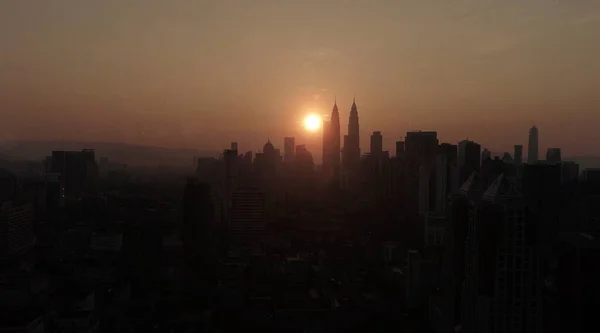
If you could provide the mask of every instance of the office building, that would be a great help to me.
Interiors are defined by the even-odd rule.
[[[599,331],[600,327],[597,317],[597,310],[600,306],[600,288],[598,288],[598,282],[600,278],[600,272],[597,268],[597,264],[600,259],[600,240],[595,234],[576,232],[568,232],[560,235],[558,249],[555,260],[556,264],[549,273],[550,278],[545,280],[544,289],[544,331],[552,333],[557,332],[592,332]]]
[[[57,173],[61,175],[61,180],[64,191],[66,197],[80,197],[87,194],[94,193],[98,176],[98,167],[95,158],[95,152],[91,149],[85,149],[81,151],[52,151],[52,164],[51,169],[52,173]]]
[[[517,165],[521,165],[523,162],[523,145],[514,145],[514,163]]]
[[[33,228],[34,210],[33,205],[29,204],[23,205],[17,205],[12,202],[4,202],[0,208],[0,255],[16,255],[25,253],[34,246],[36,239]]]
[[[581,180],[585,181],[594,182],[600,182],[600,168],[587,168],[582,171],[581,176]]]
[[[458,165],[460,177],[459,178],[459,182],[460,184],[464,183],[473,172],[480,172],[481,168],[481,146],[475,142],[468,140],[464,140],[459,143],[458,148]]]
[[[186,251],[192,255],[199,255],[206,247],[209,241],[216,236],[211,231],[214,227],[214,208],[211,196],[211,188],[209,184],[201,182],[196,178],[188,178],[184,189],[183,210],[182,240]]]
[[[370,142],[370,151],[371,155],[378,157],[380,156],[383,150],[383,140],[382,135],[380,131],[376,131],[371,135]]]
[[[435,171],[435,202],[434,211],[438,214],[442,215],[445,211],[448,198],[449,191],[450,185],[449,183],[451,175],[450,172],[451,170],[449,166],[447,156],[443,154],[439,154],[436,156]]]
[[[348,126],[348,134],[344,138],[344,142],[343,159],[344,169],[348,171],[353,171],[358,169],[361,154],[360,145],[360,140],[359,119],[357,106],[354,99],[351,107]]]
[[[330,119],[324,122],[323,127],[323,173],[328,181],[332,181],[333,184],[339,184],[340,166],[340,149],[341,151],[340,142],[340,119],[337,104],[338,103],[334,102]]]
[[[528,163],[530,164],[534,164],[538,162],[539,156],[539,132],[537,127],[533,126],[529,131],[528,152]]]
[[[435,283],[435,277],[436,263],[417,250],[411,249],[407,253],[406,262],[405,285],[405,291],[406,303],[409,308],[415,308],[426,304],[427,298]]]
[[[438,148],[438,155],[445,155],[446,173],[445,177],[446,181],[445,186],[446,190],[444,195],[446,198],[449,194],[457,192],[461,184],[459,184],[459,177],[457,161],[458,156],[457,155],[458,148],[457,145],[446,143],[441,143]],[[436,163],[437,165],[439,156],[438,156],[436,158]]]
[[[482,200],[469,215],[469,227],[466,252],[466,268],[462,301],[462,328],[464,332],[484,333],[491,332],[541,332],[541,296],[539,284],[538,250],[534,233],[530,231],[533,222],[521,194],[517,189],[513,181],[501,174],[485,193]]]
[[[559,148],[549,148],[547,149],[546,158],[546,162],[552,164],[558,164],[562,162],[561,149]]]
[[[408,132],[405,139],[406,173],[406,197],[410,215],[414,216],[423,214],[429,212],[434,205],[434,199],[431,195],[435,190],[435,184],[434,180],[435,174],[435,160],[439,143],[437,137],[437,132],[425,131],[415,131],[413,132]]]
[[[285,163],[289,163],[293,162],[295,155],[295,146],[296,146],[294,137],[285,137],[284,140],[284,161]]]
[[[565,161],[561,163],[562,175],[562,184],[567,183],[575,181],[579,178],[579,164],[576,163],[572,161]]]
[[[253,190],[237,190],[232,193],[231,210],[231,219],[228,227],[230,234],[236,241],[247,242],[257,241],[264,236],[266,224],[266,203],[265,194],[259,191]]]
[[[18,182],[16,177],[9,171],[0,167],[0,203],[7,201],[11,201],[16,199],[18,187]]]
[[[483,161],[487,160],[492,159],[492,155],[490,151],[487,149],[485,147],[481,153],[481,160]]]
[[[396,157],[404,157],[405,153],[405,145],[404,141],[397,141],[396,144]]]

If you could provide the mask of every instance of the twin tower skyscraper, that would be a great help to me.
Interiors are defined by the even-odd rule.
[[[342,150],[340,139],[341,138],[340,123],[340,118],[336,100],[334,103],[330,119],[323,122],[323,172],[325,176],[334,181],[338,181],[340,176],[341,171],[352,171],[358,168],[361,153],[360,148],[359,121],[357,106],[354,99],[351,107],[348,125],[348,134],[344,136],[344,145]]]

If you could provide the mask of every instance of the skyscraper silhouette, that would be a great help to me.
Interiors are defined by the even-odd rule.
[[[474,171],[479,172],[481,165],[481,146],[475,142],[468,140],[464,140],[459,142],[458,149],[458,165],[460,177],[459,178],[459,184],[463,184],[469,177]]]
[[[549,163],[556,164],[561,163],[562,160],[561,155],[561,149],[559,148],[548,148],[547,150],[546,157],[546,161]]]
[[[383,150],[382,135],[380,131],[375,131],[371,136],[370,146],[370,151],[371,155],[380,156]]]
[[[337,102],[334,102],[330,120],[323,123],[323,169],[327,177],[327,178],[337,180],[339,176],[340,168],[340,121]]]
[[[347,170],[356,170],[360,159],[360,146],[359,127],[359,123],[358,110],[354,99],[350,113],[348,127],[348,134],[344,138],[344,168]]]
[[[538,161],[539,156],[538,149],[539,132],[537,127],[533,126],[530,130],[529,132],[528,153],[528,163],[531,164],[537,163]]]
[[[292,162],[295,156],[295,138],[293,137],[285,137],[284,140],[284,162],[288,163]]]
[[[337,104],[335,100],[332,112],[330,121],[331,131],[330,129],[331,137],[331,143],[330,141],[331,149],[331,158],[333,169],[334,176],[336,179],[339,177],[340,167],[340,154],[341,150],[340,135],[340,119]]]
[[[514,163],[517,165],[521,165],[523,161],[523,145],[515,145],[514,148]]]

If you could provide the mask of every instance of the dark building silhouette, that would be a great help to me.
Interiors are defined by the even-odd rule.
[[[482,161],[488,159],[492,159],[492,155],[490,151],[487,149],[483,149],[483,151],[481,153],[481,159]]]
[[[199,182],[197,178],[188,178],[184,191],[183,202],[183,209],[182,240],[188,254],[192,257],[200,256],[206,248],[210,239],[214,240],[213,227],[220,227],[218,226],[213,226],[214,218],[213,220],[214,209],[211,198],[211,187],[206,183]]]
[[[469,222],[470,216],[481,200],[485,190],[484,184],[482,179],[478,173],[473,173],[461,187],[460,190],[451,195],[450,206],[448,213],[449,224],[445,237],[444,259],[445,265],[442,273],[445,281],[442,285],[444,289],[442,295],[442,301],[435,305],[434,315],[432,316],[432,326],[441,327],[441,331],[451,330],[461,325],[462,313],[463,282],[465,277],[465,269],[466,243],[469,230]]]
[[[18,181],[16,177],[9,171],[5,169],[0,169],[0,203],[7,201],[11,201],[16,199],[17,195],[18,185]]]
[[[415,131],[417,132],[408,132],[405,139],[406,161],[407,198],[410,202],[406,205],[409,209],[408,214],[414,217],[417,214],[426,214],[434,205],[434,197],[432,194],[435,188],[435,160],[438,149],[438,145],[437,132]]]
[[[561,163],[562,173],[562,182],[565,183],[569,183],[575,181],[579,178],[579,165],[576,163],[572,161],[565,161]]]
[[[600,272],[597,268],[597,264],[600,259],[600,241],[595,234],[571,232],[561,234],[559,246],[555,250],[553,268],[545,278],[544,291],[544,331],[550,333],[567,331],[572,332],[598,331],[599,327],[596,310],[600,307],[600,288],[598,284],[600,277]]]
[[[272,143],[268,140],[263,147],[262,153],[257,153],[254,161],[254,165],[253,169],[255,173],[255,178],[256,186],[260,187],[268,196],[273,195],[277,185],[278,167],[281,158]],[[296,148],[296,159],[298,153]]]
[[[370,153],[371,155],[379,157],[381,154],[383,150],[383,140],[382,135],[380,131],[376,131],[371,135],[370,144]]]
[[[537,127],[533,126],[529,131],[528,152],[528,163],[530,164],[534,164],[538,162],[539,156],[539,132]]]
[[[521,165],[523,162],[523,145],[514,145],[514,163],[517,165]]]
[[[474,172],[480,172],[481,156],[481,146],[475,142],[468,140],[464,140],[459,143],[458,148],[458,165],[460,177],[459,178],[459,183],[464,183],[470,175]]]
[[[59,173],[64,192],[65,197],[79,197],[94,192],[98,176],[98,168],[96,163],[94,150],[88,149],[80,151],[52,151],[52,173]]]
[[[466,269],[462,301],[462,329],[466,332],[541,332],[541,291],[539,281],[538,251],[535,234],[535,224],[521,194],[510,179],[502,175],[485,191],[481,202],[469,216],[469,229],[466,252]]]
[[[329,121],[325,121],[323,124],[323,171],[326,176],[326,179],[333,181],[334,184],[339,184],[340,168],[340,151],[341,153],[340,138],[341,134],[340,129],[340,119],[337,104],[335,101]]]
[[[0,203],[0,259],[6,255],[11,256],[22,254],[26,252],[34,246],[36,237],[33,230],[34,214],[34,208],[32,204],[16,204],[11,202]]]
[[[344,169],[349,171],[357,169],[359,164],[361,153],[360,146],[360,142],[359,119],[357,106],[354,99],[351,109],[349,118],[348,129],[348,134],[344,138],[344,142],[343,159]]]
[[[404,157],[405,151],[405,145],[404,141],[397,141],[396,144],[396,157]]]
[[[265,236],[266,216],[266,198],[262,191],[250,190],[237,190],[233,192],[231,204],[231,218],[228,229],[232,241],[239,245],[242,245],[258,241]]]
[[[285,137],[284,140],[284,162],[289,163],[293,162],[295,155],[295,148],[296,146],[294,137]]]
[[[558,164],[562,162],[561,152],[561,148],[548,148],[546,154],[546,162],[552,164]]]
[[[457,159],[457,145],[453,145],[448,143],[441,143],[438,148],[438,152],[436,157],[435,172],[435,180],[436,184],[435,191],[435,211],[441,214],[444,214],[449,194],[454,193],[459,190],[459,185]]]

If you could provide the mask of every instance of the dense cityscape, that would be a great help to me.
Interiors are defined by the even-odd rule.
[[[0,300],[2,309],[0,332],[471,332],[596,332],[593,314],[600,304],[599,272],[594,268],[600,258],[600,169],[580,169],[578,163],[563,160],[560,147],[548,149],[543,160],[539,151],[540,130],[532,126],[526,146],[514,141],[514,151],[495,156],[475,141],[463,140],[457,144],[442,142],[435,131],[410,131],[397,143],[395,152],[383,151],[383,132],[372,132],[368,152],[360,148],[359,110],[354,100],[349,112],[347,134],[342,137],[337,100],[329,116],[322,123],[322,163],[317,165],[312,153],[292,136],[281,139],[283,152],[269,139],[258,153],[239,151],[236,141],[218,157],[196,157],[186,172],[142,171],[98,155],[92,148],[79,151],[49,151],[47,158],[34,161],[3,160],[0,172]]]

